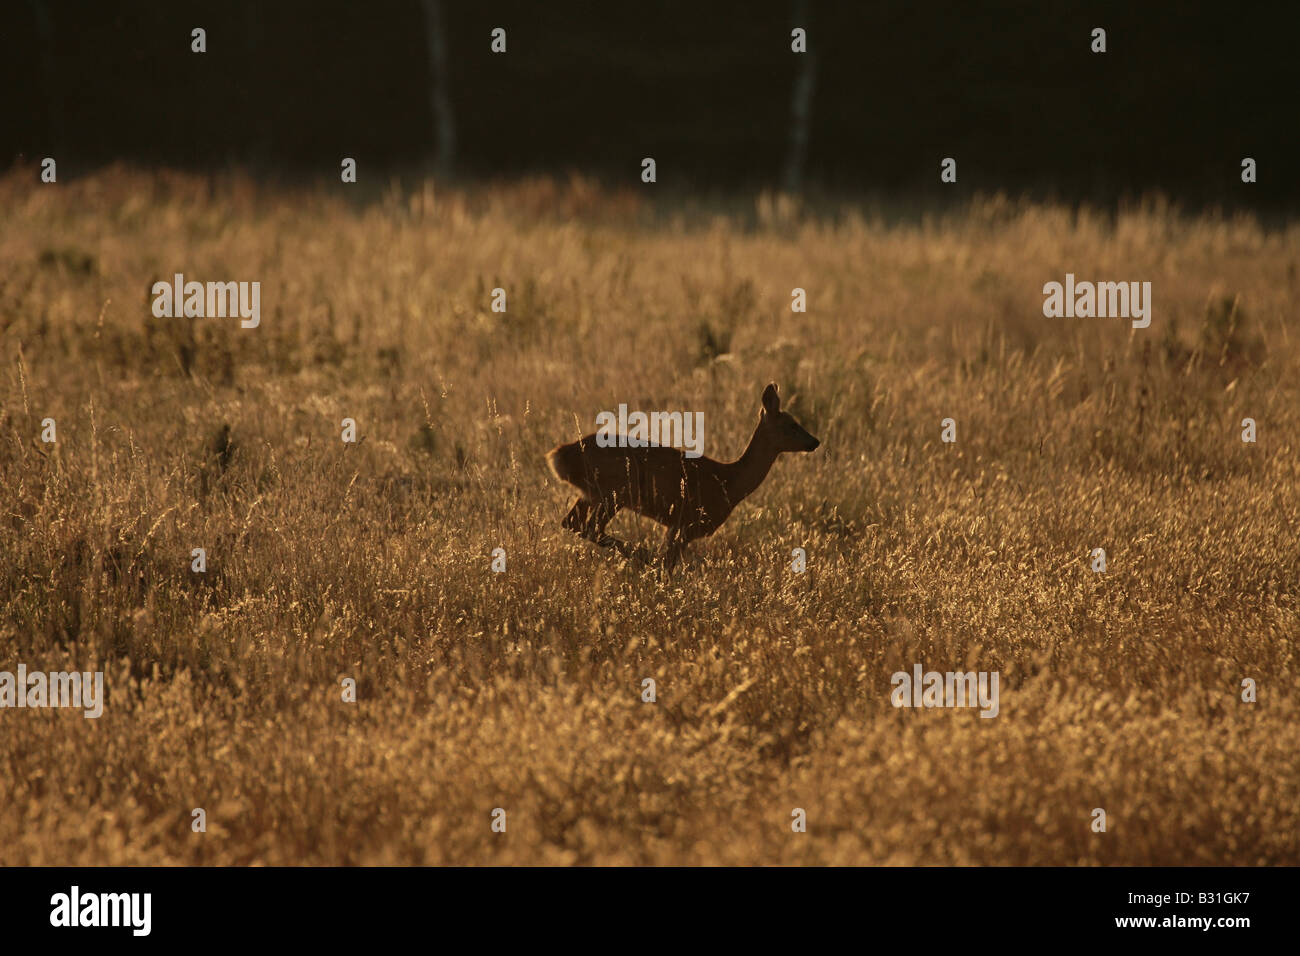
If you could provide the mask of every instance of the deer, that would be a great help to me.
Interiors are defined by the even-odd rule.
[[[784,452],[813,452],[821,442],[782,409],[776,384],[768,384],[762,394],[759,421],[744,453],[733,462],[720,462],[704,456],[688,457],[681,449],[655,445],[641,447],[601,446],[594,433],[550,450],[546,461],[555,477],[577,488],[580,496],[562,521],[562,527],[602,547],[613,547],[628,559],[635,555],[626,542],[605,533],[606,526],[623,507],[665,526],[663,568],[671,573],[687,543],[715,533],[738,504],[754,492],[765,479],[777,457]]]

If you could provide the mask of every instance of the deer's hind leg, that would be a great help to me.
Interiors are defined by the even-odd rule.
[[[579,497],[562,521],[562,526],[601,547],[613,547],[625,557],[630,556],[631,550],[621,539],[605,533],[604,529],[620,509],[616,502],[611,498],[598,499],[594,502],[584,497]]]
[[[562,522],[562,527],[585,537],[585,531],[590,519],[591,503],[585,498],[579,497],[565,517]]]
[[[627,543],[616,537],[605,533],[605,528],[621,508],[613,498],[603,498],[597,502],[592,512],[589,523],[590,532],[587,536],[599,546],[615,548],[625,558],[631,557],[632,549]]]
[[[683,535],[681,528],[669,526],[665,536],[665,548],[662,560],[665,573],[671,573],[678,561],[687,542]]]

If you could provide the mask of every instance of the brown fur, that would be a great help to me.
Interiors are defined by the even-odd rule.
[[[664,567],[672,569],[686,543],[711,534],[723,524],[738,503],[759,487],[780,452],[814,450],[820,442],[780,408],[776,385],[768,385],[763,394],[763,411],[746,451],[734,462],[720,462],[707,457],[689,458],[679,449],[655,446],[641,448],[599,447],[595,433],[555,448],[547,456],[548,465],[556,477],[576,487],[581,494],[563,521],[563,526],[604,547],[614,547],[627,557],[633,552],[625,542],[605,534],[605,526],[624,507],[666,526]]]

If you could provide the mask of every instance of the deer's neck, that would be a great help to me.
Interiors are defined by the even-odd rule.
[[[726,484],[728,498],[733,506],[749,495],[763,482],[779,452],[768,439],[760,425],[756,428],[746,449],[739,459],[727,465]]]

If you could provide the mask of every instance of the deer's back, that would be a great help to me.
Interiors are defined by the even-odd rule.
[[[703,534],[710,533],[729,511],[716,470],[718,463],[706,457],[688,458],[680,449],[658,446],[639,448],[603,447],[597,444],[594,434],[556,449],[552,454],[568,461],[567,473],[559,475],[592,499],[613,498],[617,504],[665,524],[679,523],[694,526]]]

